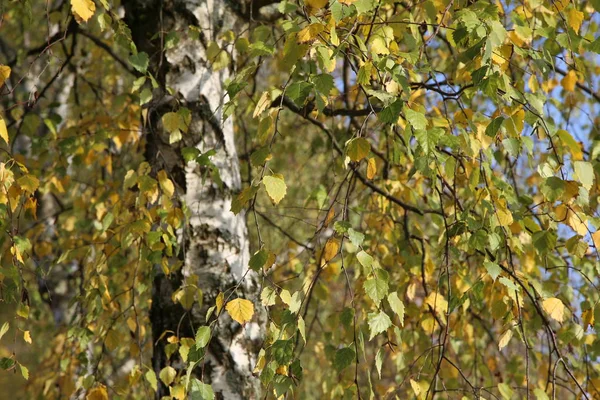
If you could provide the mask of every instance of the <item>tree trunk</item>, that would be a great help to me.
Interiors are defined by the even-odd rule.
[[[239,31],[244,24],[227,0],[187,0],[183,1],[153,0],[125,0],[126,20],[138,49],[150,55],[150,70],[161,86],[154,94],[148,113],[145,131],[146,158],[155,173],[163,169],[176,182],[181,199],[189,207],[190,220],[178,234],[183,266],[179,274],[164,275],[158,267],[154,282],[151,318],[154,342],[153,366],[157,375],[162,368],[172,363],[165,356],[165,338],[157,341],[165,331],[181,332],[180,336],[193,336],[193,331],[205,323],[206,308],[215,305],[216,296],[242,282],[233,297],[240,296],[256,302],[258,291],[257,275],[247,272],[249,255],[248,236],[243,215],[234,215],[230,210],[232,195],[242,187],[231,118],[223,123],[222,109],[225,93],[225,83],[230,73],[228,67],[214,72],[206,56],[206,48],[212,40],[219,43],[221,34],[227,30]],[[218,398],[233,399],[239,398],[250,399],[259,396],[259,381],[251,374],[260,344],[265,315],[255,306],[257,312],[252,322],[243,327],[225,315],[220,316],[205,357],[202,380],[211,384]],[[192,123],[180,142],[170,144],[169,134],[162,125],[161,118],[166,112],[177,111],[181,106],[191,110]],[[171,296],[182,285],[194,283],[203,291],[203,306],[194,307],[181,324],[183,309],[174,303]],[[203,176],[207,169],[193,162],[186,163],[181,154],[182,147],[196,147],[202,154],[214,148],[217,152],[210,159],[218,170],[222,185],[210,176]],[[179,32],[179,43],[163,52],[164,38],[156,32]],[[199,40],[187,35],[190,25],[200,28]],[[161,387],[157,397],[168,394],[165,387]],[[233,59],[231,43],[227,49]]]

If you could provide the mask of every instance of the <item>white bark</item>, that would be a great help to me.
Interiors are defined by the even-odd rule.
[[[192,310],[196,327],[205,323],[204,318],[207,307],[212,306],[218,293],[230,289],[241,282],[236,294],[253,301],[257,299],[258,287],[256,274],[247,270],[249,255],[248,235],[243,215],[235,215],[230,211],[232,196],[242,188],[232,120],[222,121],[222,105],[225,100],[225,83],[231,74],[227,68],[213,72],[207,59],[204,47],[212,40],[220,44],[219,36],[223,31],[244,29],[244,24],[227,5],[227,0],[185,0],[174,3],[163,15],[169,15],[163,28],[185,32],[190,24],[191,15],[202,32],[202,40],[192,40],[183,33],[177,46],[167,51],[163,60],[164,76],[163,82],[180,104],[192,110],[192,125],[183,139],[186,146],[195,146],[203,153],[213,148],[217,151],[210,161],[218,168],[223,185],[219,186],[208,177],[203,182],[202,171],[194,161],[185,165],[178,148],[168,144],[168,137],[160,128],[160,114],[164,111],[157,111],[154,120],[154,137],[149,138],[155,156],[150,152],[148,160],[156,170],[165,169],[173,175],[177,169],[183,172],[180,184],[186,188],[183,199],[191,211],[190,221],[180,234],[180,242],[185,249],[183,281],[195,275],[204,295],[204,308]],[[252,374],[261,340],[264,315],[256,306],[255,320],[244,327],[233,321],[224,313],[220,318],[205,357],[205,379],[207,370],[213,390],[225,399],[250,399],[259,397],[259,382]],[[165,283],[165,277],[155,280],[154,310],[152,314],[154,335],[160,335],[161,330],[174,329],[166,314],[172,310],[170,292],[176,285]],[[162,346],[155,348],[154,368],[159,371],[165,360],[159,360]],[[156,11],[156,7],[146,1],[139,12]],[[130,22],[133,31],[137,28]]]

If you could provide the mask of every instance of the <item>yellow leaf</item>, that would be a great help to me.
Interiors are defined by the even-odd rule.
[[[221,292],[217,295],[216,300],[217,314],[221,314],[220,313],[223,307],[224,299],[224,294]]]
[[[89,391],[86,397],[86,400],[109,400],[109,399],[106,388],[104,385],[99,385]]]
[[[269,105],[271,103],[270,94],[267,90],[261,96],[258,101],[253,114],[253,118],[256,118],[262,114],[262,113]]]
[[[561,81],[561,85],[565,90],[570,92],[574,91],[576,83],[577,83],[577,76],[574,70],[570,70],[564,77]]]
[[[28,331],[24,331],[23,337],[25,342],[32,344],[32,340],[29,329]]]
[[[550,317],[558,322],[563,322],[564,318],[565,307],[561,300],[557,298],[549,298],[543,301],[542,306],[544,310]]]
[[[0,66],[0,87],[2,87],[7,79],[9,78],[11,73],[11,69],[9,66],[1,65]]]
[[[556,0],[551,3],[558,12],[560,12],[570,4],[570,0]]]
[[[570,27],[577,33],[579,30],[582,24],[584,18],[584,14],[580,11],[575,8],[572,8],[568,11],[567,16],[567,20]]]
[[[325,262],[328,262],[336,256],[338,252],[340,246],[338,241],[334,238],[330,238],[327,242],[325,246],[323,257]]]
[[[158,174],[158,176],[157,176],[160,186],[166,196],[167,195],[168,197],[172,197],[174,193],[175,188],[173,183],[168,177],[165,171],[161,170]]]
[[[305,5],[314,8],[323,8],[328,2],[328,0],[305,0]]]
[[[442,295],[436,292],[431,292],[427,298],[426,297],[425,303],[432,307],[434,310],[440,314],[445,314],[448,309],[448,303]]]
[[[496,209],[496,212],[498,220],[500,226],[508,226],[512,224],[513,222],[513,217],[511,212],[506,207],[502,206],[498,206]]]
[[[598,252],[599,251],[600,253],[600,230],[597,230],[597,231],[591,234],[594,244]]]
[[[329,225],[335,216],[335,210],[332,208],[331,208],[328,213],[325,220],[324,225],[325,227],[329,226]]]
[[[509,329],[500,337],[498,345],[498,349],[501,350],[508,344],[513,335],[513,331],[510,329]]]
[[[556,220],[565,224],[569,226],[579,235],[584,236],[587,234],[587,220],[582,218],[572,209],[570,209],[565,203],[560,205],[555,208]]]
[[[5,121],[1,118],[0,119],[0,136],[8,145],[9,141],[9,140],[7,128]]]
[[[244,299],[239,298],[231,301],[227,303],[225,308],[229,314],[234,320],[243,325],[251,320],[254,313],[254,307],[251,301]]]
[[[410,379],[410,384],[415,394],[415,396],[419,397],[421,393],[421,387],[418,382],[417,382],[412,379]]]
[[[314,23],[307,26],[298,33],[297,38],[299,43],[304,43],[309,42],[315,39],[320,33],[324,31],[325,27],[323,24],[318,23]]]
[[[326,6],[328,2],[328,0],[304,0],[305,6],[308,8],[309,14],[313,15],[314,14],[318,11]]]
[[[93,15],[95,11],[95,3],[91,0],[71,0],[72,10],[73,14],[75,15],[76,19],[80,20],[84,22],[88,21]]]
[[[375,162],[374,158],[370,158],[368,159],[367,172],[367,178],[371,180],[375,177],[377,170],[376,162]]]

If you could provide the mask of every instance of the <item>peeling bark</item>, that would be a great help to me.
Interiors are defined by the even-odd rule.
[[[165,330],[177,331],[179,325],[186,336],[194,335],[188,325],[197,328],[205,323],[206,309],[214,304],[217,295],[241,283],[236,293],[240,296],[254,301],[258,296],[257,276],[247,270],[249,255],[248,235],[243,215],[234,215],[230,210],[232,195],[241,188],[239,164],[235,146],[232,119],[222,122],[222,106],[225,99],[225,81],[231,76],[228,68],[213,72],[206,56],[206,46],[211,41],[219,41],[220,34],[225,31],[242,29],[244,22],[239,16],[244,14],[243,3],[213,0],[154,1],[125,1],[126,19],[139,50],[151,55],[151,67],[161,86],[160,94],[156,93],[148,112],[146,157],[155,172],[165,169],[178,185],[181,197],[191,212],[189,223],[178,233],[184,265],[179,275],[172,274],[167,277],[158,270],[154,280],[153,302],[150,315],[155,343]],[[261,342],[265,314],[256,306],[256,313],[252,323],[242,327],[225,315],[220,316],[205,358],[203,380],[211,384],[218,397],[228,399],[250,399],[259,397],[259,381],[251,374]],[[188,133],[184,134],[181,142],[171,145],[167,133],[161,128],[161,115],[175,109],[177,105],[187,107],[192,113],[192,122]],[[190,321],[180,325],[183,309],[172,302],[171,294],[183,283],[195,280],[204,295],[204,306],[193,308]],[[203,179],[203,169],[194,162],[185,163],[181,155],[181,148],[194,146],[203,153],[211,149],[217,150],[211,160],[219,171],[222,182],[220,186],[210,178]],[[200,27],[200,40],[193,40],[183,33],[177,46],[165,52],[161,51],[161,39],[149,40],[157,32],[186,32],[190,25]],[[159,341],[154,347],[153,366],[157,374],[167,363],[164,351],[164,341]],[[166,387],[161,387],[157,396],[166,395]]]

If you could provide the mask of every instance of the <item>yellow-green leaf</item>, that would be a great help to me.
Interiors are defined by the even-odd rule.
[[[32,193],[36,191],[39,186],[39,181],[37,177],[28,174],[23,176],[17,180],[17,182],[21,188],[30,193]]]
[[[169,366],[167,366],[160,371],[159,376],[160,380],[164,382],[167,386],[171,384],[174,380],[176,376],[176,371],[173,367]]]
[[[251,301],[244,299],[239,298],[231,301],[227,303],[225,307],[232,319],[243,325],[251,320],[254,313],[254,307]]]
[[[360,137],[349,140],[347,147],[347,154],[350,160],[357,162],[361,160],[366,157],[369,153],[371,148],[370,144],[367,139]]]
[[[265,176],[263,179],[263,183],[265,187],[267,193],[270,198],[274,204],[278,204],[284,197],[287,191],[287,187],[281,175],[273,175],[271,176]]]

